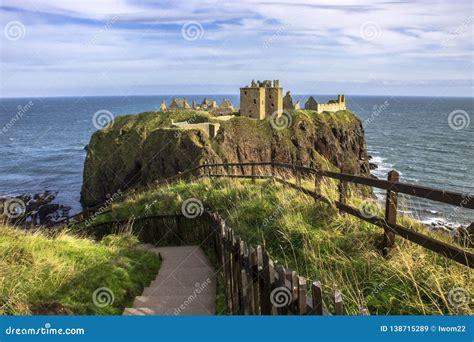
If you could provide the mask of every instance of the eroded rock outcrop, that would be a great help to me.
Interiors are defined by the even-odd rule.
[[[163,117],[164,113],[148,113],[118,118],[112,127],[97,132],[91,137],[85,164],[81,201],[84,206],[91,206],[101,203],[109,196],[117,191],[152,183],[157,180],[167,178],[205,162],[279,161],[317,167],[338,169],[347,173],[369,175],[369,167],[363,129],[360,121],[353,113],[346,111],[335,113],[316,113],[312,111],[299,110],[292,112],[291,124],[289,128],[275,129],[267,119],[259,121],[243,117],[236,117],[228,121],[223,121],[215,138],[209,138],[199,130],[184,130],[177,128],[169,128],[170,117]],[[196,115],[189,111],[189,116]]]

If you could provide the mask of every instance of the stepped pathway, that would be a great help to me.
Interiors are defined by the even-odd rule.
[[[136,297],[132,308],[125,308],[124,315],[215,315],[216,289],[216,280],[213,268],[202,250],[199,246],[157,247],[146,244],[146,248],[160,255],[162,259],[161,267],[157,276],[144,291],[142,295]]]

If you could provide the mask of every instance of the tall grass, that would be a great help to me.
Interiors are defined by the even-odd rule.
[[[193,182],[181,182],[134,196],[121,203],[114,203],[112,212],[99,217],[98,221],[134,216],[180,212],[182,202],[189,198],[196,198],[202,201],[205,207],[219,212],[241,237],[251,244],[263,244],[277,263],[296,271],[310,280],[320,280],[325,290],[326,302],[330,302],[328,295],[335,287],[342,290],[347,313],[358,314],[360,306],[367,308],[371,314],[433,315],[438,314],[473,314],[472,307],[450,303],[449,292],[459,287],[473,294],[473,272],[469,269],[399,237],[396,242],[396,246],[388,258],[381,254],[378,247],[384,234],[382,229],[336,210],[332,205],[314,201],[314,199],[269,180],[259,181],[254,186],[250,181],[242,180],[219,179],[215,180],[205,179]],[[321,192],[333,201],[337,198],[336,182],[329,180],[322,183]],[[400,221],[418,230],[426,230],[421,225],[407,217],[402,217]],[[368,199],[358,197],[355,193],[348,201],[356,206]],[[447,241],[445,236],[425,231],[425,233]],[[375,207],[376,211],[382,212],[380,208]]]
[[[159,267],[159,260],[155,254],[137,248],[137,239],[128,233],[108,236],[99,243],[83,238],[76,237],[70,232],[63,232],[54,237],[47,236],[41,232],[29,233],[0,224],[0,314],[15,315],[42,314],[120,314],[156,275]],[[114,301],[97,298],[94,304],[94,292],[100,288],[105,288]]]

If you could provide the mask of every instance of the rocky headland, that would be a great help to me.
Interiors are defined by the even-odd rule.
[[[203,163],[258,161],[274,161],[291,163],[332,170],[358,175],[370,175],[370,170],[363,127],[361,122],[355,114],[349,111],[327,112],[320,113],[310,110],[293,110],[288,112],[287,120],[282,127],[269,120],[256,120],[246,117],[235,116],[224,120],[202,111],[185,110],[175,111],[149,112],[119,117],[115,119],[111,125],[94,133],[87,148],[81,202],[84,207],[90,207],[101,203],[118,191],[150,184],[157,180],[164,179]],[[183,129],[179,127],[173,127],[173,122],[186,121],[193,124],[204,123],[218,124],[218,130],[212,138],[201,129]]]

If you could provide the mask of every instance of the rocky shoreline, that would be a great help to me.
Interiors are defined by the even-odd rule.
[[[58,192],[45,191],[40,193],[28,194],[23,194],[12,196],[0,197],[0,205],[2,209],[0,212],[0,220],[18,226],[27,226],[48,225],[64,219],[68,217],[71,207],[54,202]]]

